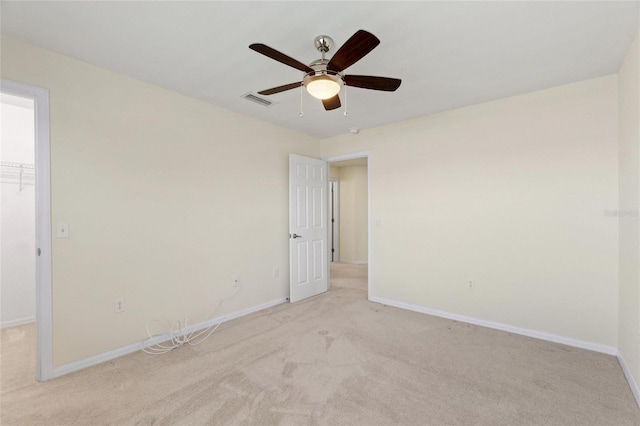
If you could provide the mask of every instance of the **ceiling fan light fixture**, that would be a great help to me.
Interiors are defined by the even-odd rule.
[[[307,75],[304,79],[303,83],[309,94],[318,99],[323,100],[332,98],[340,92],[342,80],[339,77],[326,74],[319,74],[315,75]]]

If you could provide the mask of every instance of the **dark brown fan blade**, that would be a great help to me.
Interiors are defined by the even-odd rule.
[[[358,30],[354,35],[343,44],[333,56],[327,65],[327,69],[337,72],[341,72],[361,59],[377,46],[381,42],[378,38],[372,34],[364,30]]]
[[[356,87],[374,90],[387,91],[395,91],[401,84],[401,79],[392,78],[371,76],[355,75],[346,75],[343,79],[346,85]]]
[[[339,108],[341,105],[339,95],[335,95],[334,97],[328,99],[322,100],[323,105],[325,109],[327,111]]]
[[[302,84],[302,82],[295,82],[297,83],[292,83],[285,85],[280,86],[264,90],[258,92],[258,94],[265,95],[270,95],[281,92],[289,90],[300,87]]]
[[[257,44],[251,44],[249,48],[270,58],[297,69],[301,71],[308,72],[313,72],[313,69],[306,65],[276,50],[270,47],[263,44],[255,43]]]

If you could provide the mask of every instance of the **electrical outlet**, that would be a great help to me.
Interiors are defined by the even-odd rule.
[[[475,288],[475,282],[473,280],[469,280],[467,286],[468,290],[474,290]]]
[[[125,311],[125,301],[123,297],[115,299],[114,306],[114,310],[116,313],[120,313]]]
[[[237,287],[239,283],[239,276],[237,275],[233,275],[232,278],[232,285],[233,287]]]
[[[273,276],[274,278],[278,278],[279,276],[279,268],[277,267],[276,266],[273,270]]]

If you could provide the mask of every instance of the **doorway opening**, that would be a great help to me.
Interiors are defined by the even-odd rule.
[[[53,378],[51,316],[51,265],[49,145],[49,102],[47,90],[1,78],[0,91],[2,110],[2,143],[0,147],[1,180],[0,193],[2,200],[0,215],[0,230],[2,243],[0,247],[3,268],[0,272],[2,297],[2,324],[3,338],[20,327],[25,327],[13,334],[13,338],[30,338],[31,353],[35,353],[35,377],[39,382]],[[34,373],[31,369],[29,379],[33,379]]]
[[[1,199],[0,224],[0,248],[2,269],[0,271],[0,291],[2,295],[0,314],[1,329],[11,328],[35,323],[36,316],[35,307],[36,303],[35,254],[35,121],[34,100],[3,93],[0,96],[2,126],[0,150],[0,195]]]
[[[369,296],[372,281],[371,276],[372,267],[371,256],[371,201],[369,157],[368,151],[324,158],[328,162],[330,183],[330,190],[338,188],[334,203],[330,202],[328,218],[329,230],[333,232],[336,237],[330,243],[330,280],[339,279],[347,286],[364,286],[363,280],[367,282],[365,290]]]

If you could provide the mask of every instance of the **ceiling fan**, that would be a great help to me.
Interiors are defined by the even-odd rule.
[[[311,95],[321,100],[325,109],[329,110],[338,109],[341,105],[339,93],[343,85],[382,91],[395,91],[401,84],[401,79],[363,75],[345,75],[344,70],[361,59],[375,48],[381,42],[376,36],[364,30],[359,30],[336,51],[331,59],[325,59],[325,55],[335,43],[329,36],[321,35],[315,38],[314,43],[317,50],[321,53],[322,57],[306,65],[268,46],[259,43],[251,44],[249,48],[270,58],[304,72],[304,78],[300,81],[257,92],[262,95],[270,95],[304,86]]]

